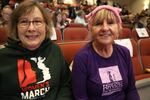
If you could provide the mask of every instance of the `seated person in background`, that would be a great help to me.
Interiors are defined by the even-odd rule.
[[[147,28],[147,24],[148,16],[143,14],[141,14],[136,17],[138,18],[135,18],[134,24],[134,28]]]
[[[135,81],[134,77],[132,64],[129,50],[125,47],[114,43],[114,40],[118,38],[119,34],[122,29],[122,23],[120,15],[119,16],[120,9],[107,5],[102,5],[104,6],[99,6],[92,11],[87,17],[88,19],[89,17],[89,22],[88,27],[91,33],[91,38],[92,40],[79,51],[75,56],[73,64],[72,75],[72,87],[75,100],[140,100],[137,90],[135,86]]]
[[[133,28],[134,20],[134,15],[132,14],[128,14],[130,15],[125,15],[121,16],[122,21],[123,25],[122,23],[123,27],[126,27],[132,29]]]
[[[150,16],[147,20],[147,27],[150,31]]]
[[[62,22],[61,23],[66,27],[70,24],[72,20],[69,18],[68,19],[69,14],[68,16],[67,12],[63,12],[61,13],[62,15]]]
[[[16,9],[15,8],[13,12],[10,20],[9,33],[9,39],[7,44],[4,48],[0,49],[0,99],[3,100],[72,100],[71,84],[70,83],[71,79],[70,74],[71,74],[68,66],[62,54],[61,50],[58,45],[53,43],[49,38],[51,33],[51,20],[48,16],[46,11],[37,1],[33,0],[26,0],[18,5]]]
[[[58,10],[54,12],[52,17],[53,23],[55,28],[59,28],[60,29],[65,28],[61,26],[62,17],[61,13],[62,12]]]
[[[62,30],[68,25],[62,22],[63,21],[62,18],[62,12],[60,10],[56,10],[58,11],[54,12],[52,17],[53,21],[54,27]]]
[[[10,22],[10,17],[13,11],[13,10],[9,5],[5,5],[7,6],[4,6],[1,12],[0,26],[1,27],[7,27],[8,25],[9,20]]]
[[[84,24],[82,25],[87,26],[87,24],[85,18],[85,12],[83,10],[79,10],[75,19],[74,22],[75,23]]]

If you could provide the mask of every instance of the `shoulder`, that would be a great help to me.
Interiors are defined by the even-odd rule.
[[[122,57],[125,57],[126,59],[130,58],[130,52],[128,48],[124,46],[118,44],[114,44],[114,47],[115,53],[122,55]]]
[[[2,58],[4,57],[8,57],[9,54],[11,54],[11,50],[8,48],[2,45],[0,45],[0,58],[4,59]]]
[[[52,49],[55,53],[55,51],[59,51],[60,53],[61,50],[58,44],[57,44],[53,42],[52,41],[51,46]]]
[[[92,47],[91,43],[92,42],[88,43],[76,53],[75,57],[85,58],[89,58],[87,57],[90,56]]]
[[[114,44],[114,47],[118,49],[117,50],[124,52],[129,53],[129,49],[126,47],[118,44]]]

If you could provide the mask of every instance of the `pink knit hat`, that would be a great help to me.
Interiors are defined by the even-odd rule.
[[[121,11],[121,9],[116,7],[114,7],[107,5],[103,5],[96,7],[94,10],[87,15],[85,17],[90,20],[99,10],[103,9],[107,9],[113,12],[118,19],[120,24],[121,22],[122,24],[122,22],[121,18],[119,14]]]

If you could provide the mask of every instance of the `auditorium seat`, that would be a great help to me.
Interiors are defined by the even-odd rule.
[[[137,30],[134,28],[133,30],[132,28],[133,39],[137,41],[137,43],[139,39],[149,38],[150,34],[150,32],[147,28],[146,30],[149,36],[147,37],[140,37],[138,34]]]
[[[119,35],[119,39],[132,38],[133,38],[131,29],[127,27],[123,27],[122,31]]]
[[[140,58],[142,66],[144,69],[146,71],[150,73],[150,42],[150,38],[144,38],[146,39],[141,39],[138,41],[138,45],[140,56]],[[149,70],[149,71],[148,71],[148,70]]]
[[[87,41],[79,41],[77,42],[68,42],[58,43],[58,44],[60,47],[66,60],[69,65],[70,65],[73,59],[75,54],[87,43],[89,42]]]
[[[64,31],[64,40],[62,41],[66,42],[67,40],[67,42],[76,41],[82,41],[86,40],[86,39],[88,36],[88,29],[87,28],[75,27],[77,28],[67,27],[69,28],[65,28]]]
[[[57,37],[57,38],[56,42],[59,43],[57,42],[62,42],[62,38],[63,38],[61,30],[59,28],[55,28],[56,33]]]
[[[146,77],[145,78],[141,77],[140,78],[139,76],[140,80],[136,81],[136,85],[138,92],[140,96],[140,99],[143,100],[149,100],[150,98],[149,92],[150,92],[150,70],[148,73],[148,69],[146,72],[146,68],[149,69],[150,69],[150,48],[149,43],[150,45],[150,39],[148,38],[144,38],[146,39],[142,39],[138,40],[137,44],[138,43],[139,59],[144,72],[145,72]]]
[[[131,58],[133,66],[133,69],[135,77],[136,83],[136,87],[138,91],[140,98],[140,100],[149,100],[150,96],[149,94],[150,90],[150,75],[149,73],[145,73],[145,72],[142,67],[140,62],[139,55],[140,57],[139,53],[138,46],[137,42],[133,39],[127,39],[130,40],[133,48],[132,47],[133,52],[130,50],[131,54]],[[127,45],[124,43],[125,41],[123,43],[123,45],[130,49],[131,49],[131,48],[128,47],[130,47],[129,44]],[[120,42],[122,42],[122,41],[119,42],[119,44],[121,44]],[[121,39],[123,40],[125,39]],[[126,43],[128,43],[127,41]]]
[[[130,38],[126,39],[119,39],[116,41],[115,39],[115,42],[128,48],[130,52],[131,56],[132,63],[133,65],[133,69],[135,77],[135,80],[141,80],[146,78],[150,78],[150,74],[144,72],[144,71],[142,67],[140,62],[138,50],[137,43],[134,39],[128,39]]]
[[[139,54],[137,42],[133,39],[130,39],[133,47],[133,55],[132,59],[133,69],[135,75],[135,79],[138,80],[140,80],[146,78],[150,78],[150,74],[146,73],[145,72],[143,69],[142,65],[141,64],[140,58],[139,57],[140,55]]]
[[[76,23],[71,23],[67,26],[70,27],[74,27],[72,28],[79,27],[86,27],[82,24]]]

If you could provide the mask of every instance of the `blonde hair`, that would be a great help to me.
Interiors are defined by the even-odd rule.
[[[113,20],[117,22],[118,24],[119,22],[119,20],[112,11],[105,9],[103,9],[99,11],[94,15],[96,16],[91,19],[92,23],[93,24],[97,22],[98,21],[103,22],[105,20]]]
[[[118,23],[118,29],[119,33],[122,31],[122,26],[120,22],[119,21],[118,17],[116,16],[115,15],[113,12],[107,9],[102,9],[100,10],[96,13],[94,17],[93,16],[89,23],[93,26],[98,22],[103,22],[105,20],[110,21],[111,20],[116,22],[117,25]],[[119,35],[120,34],[118,34],[118,35]],[[118,37],[118,36],[117,35],[117,37]]]
[[[105,20],[110,21],[111,20],[116,22],[116,25],[117,23],[119,27],[119,31],[120,33],[122,29],[122,25],[121,25],[117,16],[115,16],[115,14],[111,11],[107,9],[101,9],[101,10],[97,12],[93,18],[92,17],[91,22],[90,20],[91,25],[94,25],[98,22],[103,22]]]

